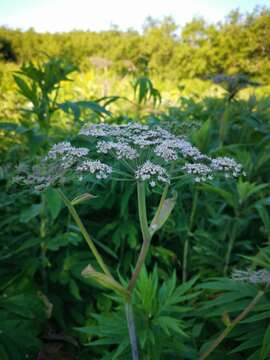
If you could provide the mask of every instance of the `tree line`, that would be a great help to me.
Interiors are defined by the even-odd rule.
[[[23,31],[2,26],[0,30],[0,62],[7,62],[11,61],[20,63],[42,59],[47,56],[56,56],[66,59],[84,70],[94,68],[100,71],[111,71],[123,74],[135,72],[157,74],[161,77],[177,80],[198,77],[203,78],[222,73],[232,75],[238,73],[243,73],[263,82],[267,82],[270,77],[270,8],[255,8],[251,13],[242,14],[237,10],[230,13],[224,21],[213,24],[207,23],[203,18],[195,18],[180,29],[171,17],[166,17],[161,20],[149,18],[145,22],[142,34],[132,29],[121,31],[116,27],[106,31],[97,32],[91,31],[72,31],[64,33],[39,33],[31,29]]]

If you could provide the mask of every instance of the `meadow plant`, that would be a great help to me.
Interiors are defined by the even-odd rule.
[[[38,166],[34,167],[33,172],[26,178],[25,182],[34,186],[37,191],[42,190],[49,186],[56,187],[65,204],[88,244],[100,267],[99,271],[89,264],[83,271],[81,275],[93,279],[101,285],[114,291],[122,296],[124,300],[129,334],[133,360],[139,359],[139,352],[137,344],[135,324],[132,308],[132,294],[146,258],[153,234],[161,228],[170,215],[176,203],[176,197],[168,195],[177,180],[185,178],[193,184],[210,181],[218,177],[236,177],[243,174],[242,166],[233,159],[228,157],[222,157],[212,158],[203,154],[184,137],[177,137],[167,130],[158,126],[152,126],[135,123],[130,123],[123,125],[110,125],[106,124],[90,125],[83,127],[79,133],[79,140],[85,145],[81,147],[75,147],[69,142],[64,142],[54,145]],[[78,201],[78,197],[71,202],[62,190],[66,182],[71,181],[83,182],[87,184],[105,182],[109,180],[135,182],[137,187],[138,212],[142,237],[141,249],[135,266],[127,286],[119,282],[113,275],[103,259],[77,213],[75,206]],[[158,187],[162,190],[158,206],[151,222],[149,222],[145,196],[153,189]],[[81,199],[83,200],[86,195],[82,194]]]

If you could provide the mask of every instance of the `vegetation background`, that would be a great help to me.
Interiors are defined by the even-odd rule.
[[[86,122],[126,123],[130,121],[164,125],[177,134],[185,134],[200,150],[212,155],[234,156],[244,166],[247,176],[235,182],[228,181],[221,189],[207,184],[198,186],[192,190],[188,184],[177,183],[179,194],[175,210],[160,233],[154,237],[147,263],[138,283],[135,302],[137,327],[142,359],[203,359],[204,353],[210,359],[261,360],[270,358],[270,293],[263,285],[235,281],[230,278],[232,269],[270,269],[270,193],[269,184],[270,162],[270,84],[270,9],[259,8],[245,15],[233,10],[222,23],[210,24],[201,19],[192,20],[180,31],[172,18],[165,18],[161,21],[150,18],[146,21],[143,32],[113,30],[100,32],[37,33],[32,29],[24,32],[0,27],[0,258],[0,359],[126,359],[131,356],[126,342],[127,331],[121,306],[115,297],[81,276],[81,270],[93,260],[77,228],[72,221],[54,189],[50,189],[38,196],[15,181],[19,172],[28,172],[28,166],[38,163],[52,144],[58,141],[75,138],[79,128]],[[127,279],[135,261],[141,242],[135,205],[136,187],[113,183],[109,187],[99,189],[97,198],[81,204],[78,209],[84,223],[115,274]],[[147,199],[150,212],[156,205],[156,193]],[[223,338],[213,352],[206,354],[222,332]],[[254,306],[241,319],[236,320],[255,298]],[[78,194],[78,189],[71,185],[69,189],[70,198]]]

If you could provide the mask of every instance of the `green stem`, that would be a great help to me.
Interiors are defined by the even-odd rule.
[[[80,218],[75,208],[71,203],[67,197],[65,195],[60,189],[57,189],[57,191],[60,196],[67,207],[75,222],[79,228],[86,241],[89,246],[99,265],[105,274],[111,277],[113,277],[112,276],[98,251],[89,235]]]
[[[193,200],[191,213],[189,223],[189,232],[186,238],[184,243],[183,258],[182,282],[186,282],[187,278],[187,271],[188,255],[189,249],[190,237],[192,233],[194,222],[196,211],[198,199],[198,191],[196,188]]]
[[[229,112],[229,108],[230,102],[228,99],[225,104],[225,108],[221,118],[219,132],[219,147],[222,148],[225,138],[226,132],[226,128],[228,120]]]
[[[42,197],[42,202],[43,204],[40,217],[41,217],[40,230],[40,238],[42,239],[40,247],[41,247],[41,263],[42,261],[41,268],[41,275],[43,284],[44,292],[46,295],[48,292],[48,288],[47,269],[47,259],[46,255],[47,251],[46,240],[45,242],[46,236],[46,220],[44,212],[44,197]]]
[[[235,327],[242,319],[246,317],[249,313],[256,305],[265,293],[266,289],[267,290],[268,286],[266,286],[264,290],[260,290],[255,297],[243,311],[234,319],[231,323],[218,337],[212,344],[209,349],[200,356],[198,360],[203,360],[207,358]]]
[[[182,277],[182,281],[183,283],[186,282],[187,278],[187,262],[189,246],[189,236],[187,236],[184,242],[183,258],[183,262]]]
[[[233,226],[231,235],[229,240],[228,247],[225,259],[225,263],[223,273],[225,275],[227,275],[228,270],[230,262],[232,250],[233,248],[236,236],[236,231],[237,227],[236,222]]]
[[[138,207],[139,213],[140,225],[143,237],[143,243],[141,249],[135,268],[128,286],[128,289],[131,293],[134,288],[138,277],[145,260],[150,245],[151,239],[151,234],[149,230],[147,218],[146,204],[145,193],[145,186],[144,182],[137,182]]]
[[[125,310],[127,322],[128,330],[130,341],[132,356],[132,360],[139,360],[139,355],[137,343],[136,329],[135,324],[133,311],[131,302],[127,302],[125,305]]]

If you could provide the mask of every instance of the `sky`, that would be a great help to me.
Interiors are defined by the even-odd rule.
[[[110,29],[113,25],[117,25],[122,30],[126,30],[130,28],[140,31],[146,18],[149,16],[160,19],[166,16],[172,16],[178,25],[182,26],[194,17],[202,17],[209,22],[216,22],[224,19],[227,14],[232,10],[237,9],[244,13],[253,10],[256,5],[270,7],[270,0],[0,0],[0,25],[4,25],[12,28],[19,28],[25,30],[31,27],[40,32],[48,31],[51,32],[67,31],[76,29],[97,31]]]

